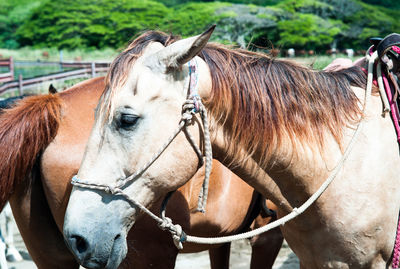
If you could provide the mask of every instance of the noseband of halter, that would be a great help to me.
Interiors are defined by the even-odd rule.
[[[86,181],[78,178],[76,175],[72,177],[71,184],[78,187],[103,191],[114,195],[118,195],[124,197],[129,202],[142,210],[158,222],[161,228],[169,230],[173,235],[175,244],[178,248],[182,248],[182,242],[185,241],[185,233],[181,230],[178,237],[176,230],[180,228],[172,224],[171,220],[165,216],[166,203],[171,195],[167,195],[161,212],[162,219],[155,215],[141,204],[131,198],[123,191],[126,187],[128,183],[132,182],[145,172],[161,155],[177,136],[182,131],[183,131],[200,160],[201,165],[205,164],[205,175],[201,191],[199,195],[198,208],[197,210],[204,213],[207,201],[209,180],[212,166],[212,150],[211,145],[207,112],[198,93],[198,68],[197,61],[194,59],[188,62],[189,70],[187,88],[187,98],[182,107],[182,115],[178,127],[163,145],[144,166],[126,178],[119,179],[115,185],[99,184]],[[204,155],[187,128],[189,126],[193,124],[193,115],[200,114],[203,126],[204,150]]]

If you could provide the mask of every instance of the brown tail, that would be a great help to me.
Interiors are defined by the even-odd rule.
[[[17,106],[7,110],[4,110],[0,116],[0,212],[17,185],[21,183],[27,178],[41,152],[46,148],[56,135],[61,117],[61,106],[62,102],[58,95],[43,95],[28,97],[20,101]]]

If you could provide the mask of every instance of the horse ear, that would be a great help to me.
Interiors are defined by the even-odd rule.
[[[216,26],[214,25],[200,35],[184,39],[177,41],[168,46],[154,54],[150,56],[148,63],[149,67],[165,73],[179,68],[193,58],[204,48],[212,34]]]
[[[52,85],[54,84],[50,84],[48,91],[49,91],[49,94],[54,94],[58,92],[57,89]]]

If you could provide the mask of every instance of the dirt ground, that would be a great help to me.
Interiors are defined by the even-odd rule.
[[[248,240],[243,240],[241,241],[233,242],[232,246],[230,264],[230,269],[245,269],[249,268],[250,260],[250,253],[251,249]],[[191,254],[179,254],[175,268],[176,269],[206,269],[210,268],[208,253],[208,251]],[[272,269],[295,269],[299,268],[299,262],[296,256],[290,249],[285,242],[281,249],[277,259]],[[15,237],[15,245],[25,259],[20,262],[9,262],[9,269],[36,269],[35,264],[31,261],[21,237],[16,228]]]
[[[251,248],[248,240],[241,240],[232,243],[230,261],[230,269],[248,269],[250,264]],[[176,264],[175,269],[206,269],[210,268],[209,256],[207,251],[190,254],[179,254]],[[30,258],[23,241],[14,222],[14,244],[25,260],[18,262],[8,262],[8,269],[35,269],[37,268]],[[273,269],[295,269],[299,268],[299,262],[297,257],[291,250],[286,243],[284,243],[274,264]],[[0,227],[4,225],[4,219],[0,217]]]
[[[240,240],[242,241],[233,242],[232,244],[230,260],[230,269],[248,269],[250,264],[251,249],[248,240]],[[182,254],[178,255],[178,259],[176,264],[175,269],[209,269],[210,265],[207,251],[198,253],[190,254]],[[273,269],[299,269],[299,262],[297,256],[294,254],[286,243],[284,243],[274,264]]]

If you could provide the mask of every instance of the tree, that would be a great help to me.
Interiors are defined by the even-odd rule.
[[[362,0],[362,2],[363,2],[374,5],[382,6],[387,8],[391,8],[400,9],[400,2],[397,0]]]
[[[220,8],[231,5],[227,3],[214,2],[216,3],[190,3],[182,5],[176,7],[175,10],[168,15],[164,19],[164,24],[163,29],[169,32],[175,33],[184,36],[188,36],[201,33],[207,27],[218,22],[224,15],[219,15],[215,12]]]
[[[32,12],[42,4],[46,1],[44,0],[21,0],[17,1],[7,0],[2,0],[0,3],[0,47],[9,48],[13,49],[19,47],[19,44],[16,39],[15,33],[18,27],[23,24],[25,20],[29,19]]]
[[[123,45],[136,34],[141,31],[148,29],[154,29],[160,27],[163,17],[171,11],[160,3],[144,0],[60,0],[47,2],[34,12],[30,20],[27,20],[17,31],[20,43],[25,45],[42,46],[54,46],[60,48],[99,47],[109,46],[114,47],[119,47]]]
[[[286,20],[278,22],[278,27],[279,39],[278,44],[287,48],[291,47],[301,49],[314,49],[327,48],[334,40],[336,35],[337,35],[341,32],[343,25],[339,22],[331,20],[325,20],[315,15],[309,14],[297,14],[290,20]]]

